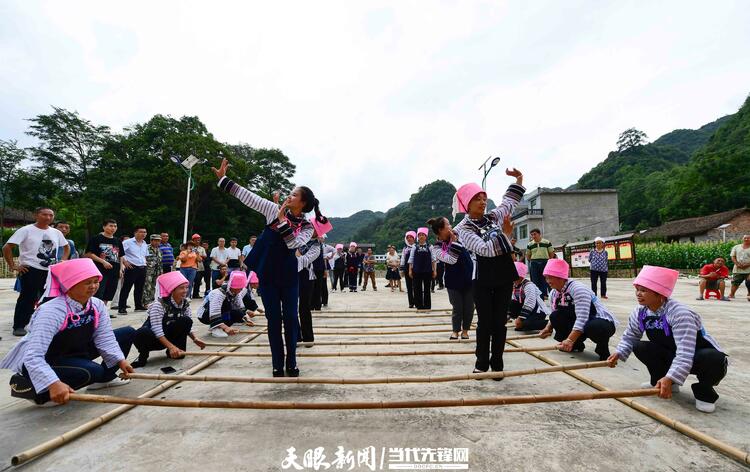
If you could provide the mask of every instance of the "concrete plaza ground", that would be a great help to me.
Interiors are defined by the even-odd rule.
[[[432,409],[305,411],[260,410],[222,410],[137,407],[79,439],[18,468],[30,471],[146,471],[281,470],[287,449],[294,447],[301,465],[305,450],[323,447],[329,464],[338,446],[354,452],[373,446],[379,456],[383,448],[469,448],[468,471],[564,470],[568,471],[647,470],[745,470],[744,466],[612,399],[550,404]],[[443,399],[590,391],[594,390],[562,372],[504,379],[425,384],[336,385],[248,384],[184,382],[160,394],[157,398],[218,400],[361,401],[419,399]],[[721,396],[715,414],[708,415],[695,411],[689,378],[685,388],[670,401],[643,397],[635,400],[743,450],[750,450],[747,426],[750,419],[750,348],[745,338],[750,322],[750,306],[741,287],[740,298],[732,302],[696,301],[696,280],[680,280],[675,296],[702,314],[707,328],[731,357],[730,371],[717,390]],[[11,470],[10,457],[67,431],[116,407],[112,405],[74,403],[55,408],[35,408],[26,401],[10,398],[8,386],[9,371],[0,371],[0,470]],[[472,371],[474,355],[448,356],[337,358],[298,358],[302,376],[359,377],[462,374]],[[331,293],[329,310],[403,310],[407,305],[405,295],[381,289],[377,292]],[[648,378],[645,367],[633,357],[615,369],[600,368],[580,372],[614,389],[633,389]],[[200,373],[208,375],[271,376],[270,358],[225,358]],[[615,345],[635,301],[629,279],[610,280],[610,299],[606,301],[621,323],[611,345]],[[0,354],[4,355],[18,339],[9,334],[15,297],[9,280],[0,280]],[[473,348],[473,330],[471,344],[388,346],[318,346],[298,352],[427,350]],[[316,324],[399,324],[450,320],[449,317],[409,319],[319,319]],[[447,333],[376,336],[317,336],[318,341],[344,340],[447,339]],[[167,363],[184,370],[204,359],[194,357],[168,363],[160,352],[154,353],[148,366],[140,371],[156,374]],[[160,383],[135,379],[127,386],[95,393],[135,397]],[[527,353],[506,353],[505,370],[547,366]],[[543,353],[565,364],[597,360],[590,347],[581,354]],[[113,324],[141,326],[144,313],[118,317]],[[450,307],[444,290],[433,295],[433,308]],[[551,340],[522,340],[524,346],[550,345]],[[242,347],[238,352],[268,352],[264,347]],[[205,338],[207,329],[198,323],[197,332]]]

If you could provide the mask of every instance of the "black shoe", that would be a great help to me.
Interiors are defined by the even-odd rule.
[[[492,380],[497,381],[501,381],[505,378],[501,377],[494,377],[496,378],[492,378]],[[501,372],[502,370],[503,369],[498,370],[494,369],[491,370],[494,372]]]
[[[472,373],[475,374],[482,373],[486,373],[486,371],[475,368]],[[478,381],[484,380],[486,379],[479,378],[478,379],[474,379]]]
[[[605,345],[597,345],[595,349],[596,354],[600,355],[599,356],[599,360],[602,361],[606,360],[610,357],[610,352],[608,344],[603,344]]]
[[[571,352],[583,352],[585,349],[585,344],[583,343],[579,343],[581,344],[575,344],[573,347]]]
[[[18,329],[13,329],[13,335],[21,337],[26,335],[27,333],[27,331],[23,328],[16,328]]]
[[[409,305],[410,310],[411,309],[415,308],[415,306],[413,305]]]
[[[295,367],[291,369],[289,368],[286,369],[286,375],[289,377],[299,377],[299,369]]]
[[[146,366],[148,358],[148,356],[144,356],[143,354],[139,354],[139,355],[130,365],[134,368],[140,368]]]
[[[126,315],[129,313],[125,310],[119,310],[118,308],[118,315]]]
[[[284,371],[282,370],[275,370],[274,368],[273,373],[273,377],[284,377]]]
[[[13,397],[31,400],[36,400],[36,393],[30,379],[20,374],[13,374],[10,379],[11,395]]]
[[[146,311],[148,310],[144,307],[136,307],[134,311],[138,312],[141,311]]]
[[[126,309],[131,308],[131,306],[126,304],[125,307]]]

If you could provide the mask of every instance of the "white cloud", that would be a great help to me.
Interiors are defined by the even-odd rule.
[[[524,169],[528,186],[566,186],[607,155],[621,130],[635,125],[654,138],[673,129],[698,126],[737,109],[750,90],[749,10],[739,1],[604,5],[599,2],[391,2],[366,5],[349,2],[223,2],[216,4],[171,1],[116,4],[82,2],[7,2],[0,7],[0,75],[1,137],[23,139],[24,119],[48,111],[51,104],[77,110],[92,121],[118,128],[149,119],[155,113],[199,116],[219,140],[283,149],[299,167],[295,181],[313,186],[327,213],[342,216],[361,209],[385,210],[404,200],[420,186],[440,177],[457,184],[482,178],[476,169],[489,154],[503,156],[503,164]],[[488,178],[488,187],[500,194],[507,180],[498,169]]]

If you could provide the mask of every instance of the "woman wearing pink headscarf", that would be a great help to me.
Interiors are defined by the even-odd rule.
[[[641,385],[645,388],[659,387],[661,398],[671,398],[673,392],[679,391],[679,386],[683,385],[688,375],[693,374],[697,376],[698,382],[691,385],[696,400],[695,405],[698,410],[707,413],[715,412],[715,404],[719,397],[714,388],[725,377],[727,370],[727,358],[716,341],[707,333],[699,315],[686,306],[670,298],[680,273],[671,269],[654,266],[644,266],[634,281],[638,306],[631,313],[627,327],[615,352],[608,359],[610,366],[615,367],[619,359],[625,361],[632,353],[649,368],[650,380]],[[641,340],[645,333],[648,340]]]
[[[134,344],[139,352],[139,356],[132,364],[135,369],[146,365],[150,352],[166,348],[166,357],[173,359],[183,359],[188,335],[200,349],[204,349],[206,345],[193,332],[193,323],[189,299],[186,294],[190,293],[189,281],[180,271],[165,273],[158,277],[156,281],[159,298],[149,305],[147,318],[142,327],[137,330],[135,335]]]
[[[129,326],[113,330],[105,303],[94,297],[102,277],[91,259],[83,258],[63,262],[50,267],[49,296],[54,298],[38,307],[32,318],[29,332],[8,354],[0,363],[0,368],[12,369],[15,373],[11,379],[11,396],[29,400],[39,405],[52,401],[58,404],[66,403],[69,399],[69,394],[85,386],[92,390],[123,385],[130,381],[117,378],[116,371],[120,369],[125,372],[133,372],[133,368],[126,359],[136,330]],[[104,362],[96,363],[92,361],[101,356]]]
[[[428,232],[428,228],[424,227],[420,227],[417,231],[417,235],[418,243],[411,249],[409,260],[409,275],[413,280],[414,300],[417,310],[423,309],[427,310],[431,309],[431,282],[436,276],[436,259],[432,252],[431,247],[427,242]]]
[[[487,213],[487,194],[480,186],[474,183],[466,184],[460,187],[454,197],[453,208],[454,214],[461,212],[466,214],[454,229],[464,247],[476,256],[474,275],[474,301],[478,317],[476,359],[474,372],[503,371],[503,356],[507,330],[505,326],[513,282],[517,277],[512,254],[513,250],[510,240],[513,226],[510,220],[513,211],[525,192],[522,173],[516,169],[506,170],[506,174],[516,178],[516,183],[509,186],[499,206]]]
[[[243,271],[233,271],[224,285],[211,291],[205,299],[198,312],[198,320],[209,325],[211,337],[225,338],[231,335],[237,334],[239,329],[230,327],[236,323],[243,322],[250,327],[255,325],[250,319],[255,314],[245,307],[243,299],[247,290],[248,281],[247,276]]]
[[[402,275],[404,277],[408,299],[409,308],[415,308],[413,280],[409,272],[408,263],[416,241],[417,235],[415,231],[408,231],[405,235],[404,240],[406,245],[403,249],[400,262]]]

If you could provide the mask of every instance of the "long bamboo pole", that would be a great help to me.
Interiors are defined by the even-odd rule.
[[[582,392],[542,395],[502,396],[486,398],[471,398],[391,401],[355,402],[299,402],[277,401],[217,401],[195,400],[175,400],[144,398],[131,398],[101,395],[81,394],[70,394],[70,400],[77,401],[99,403],[111,403],[131,405],[189,408],[252,409],[291,410],[332,410],[355,409],[388,409],[458,407],[504,405],[577,401],[629,397],[653,396],[658,394],[658,388],[647,389],[594,392]]]
[[[412,330],[404,331],[355,331],[351,332],[343,331],[321,331],[315,330],[315,336],[336,335],[360,336],[375,335],[394,335],[415,334],[438,333],[450,333],[452,330],[448,325],[444,328],[436,329]],[[240,330],[239,334],[260,334],[256,331],[250,331]]]
[[[315,319],[391,319],[424,319],[448,317],[452,317],[452,314],[448,313],[430,314],[420,314],[414,313],[406,315],[397,314],[363,315],[337,315],[335,314],[329,315],[327,310],[326,312],[313,312],[312,317]]]
[[[673,419],[648,407],[625,398],[615,398],[620,402],[683,434],[732,458],[747,465],[750,464],[750,453],[725,443],[720,440],[695,429],[686,424]],[[602,392],[607,392],[611,391],[605,386],[577,372],[569,371],[564,371],[565,373],[590,386]],[[560,363],[546,356],[533,352],[529,352],[529,354],[546,363],[553,366],[560,366]],[[519,343],[512,341],[507,342],[514,347],[522,347]]]
[[[584,363],[510,371],[492,372],[472,374],[474,373],[444,376],[381,377],[377,378],[336,378],[314,377],[283,377],[279,378],[269,377],[223,376],[159,374],[142,374],[138,373],[126,374],[121,374],[121,378],[148,380],[171,380],[209,382],[255,383],[292,384],[332,384],[337,385],[386,384],[423,383],[434,383],[514,377],[572,370],[607,367],[607,361]]]
[[[394,310],[325,310],[324,314],[325,313],[329,313],[336,314],[340,313],[347,314],[359,314],[382,313],[386,314],[391,313],[415,313],[420,314],[424,313],[447,312],[451,312],[453,308],[445,308],[441,309],[437,309],[422,309],[416,310],[412,309]]]
[[[338,325],[314,324],[314,330],[323,329],[361,329],[384,328],[398,328],[419,327],[440,326],[444,326],[445,330],[440,331],[451,331],[452,325],[451,323],[441,322],[434,322],[430,323],[400,324],[373,324],[351,325],[341,324],[343,325]],[[254,327],[268,327],[265,325],[259,324],[255,324]],[[471,326],[476,328],[476,322]]]
[[[308,351],[297,352],[297,357],[387,357],[414,356],[451,355],[475,355],[475,349],[468,350],[445,350],[423,351],[396,351],[390,352],[386,351],[374,352],[349,352],[345,351],[335,352],[306,352]],[[183,353],[187,356],[211,356],[234,357],[244,357],[263,358],[272,356],[271,352],[219,352],[187,351]],[[536,351],[544,351],[557,350],[557,346],[543,346],[545,347],[513,348],[508,348],[503,352],[510,353]]]
[[[60,447],[78,438],[119,416],[135,407],[135,404],[123,404],[123,405],[93,419],[65,433],[25,451],[15,455],[11,458],[11,462],[14,466],[22,464],[31,460],[37,457]],[[153,397],[160,394],[166,390],[179,383],[179,381],[167,381],[141,394],[137,399],[143,399]],[[202,361],[186,371],[186,374],[192,374],[201,370],[224,358],[220,356],[214,356]],[[254,336],[249,336],[243,340],[248,342],[258,337],[258,335]],[[237,350],[240,347],[231,347],[231,351]]]
[[[460,340],[437,339],[433,340],[399,340],[377,341],[316,341],[314,346],[337,346],[360,345],[399,345],[444,344],[474,344],[476,341],[472,339],[468,340]],[[223,343],[204,341],[207,346],[235,346],[239,345],[243,347],[257,347],[268,348],[268,343],[250,343],[246,344],[229,342]],[[523,335],[507,337],[506,340],[539,339],[539,334]],[[298,347],[303,346],[303,343],[298,343]]]

